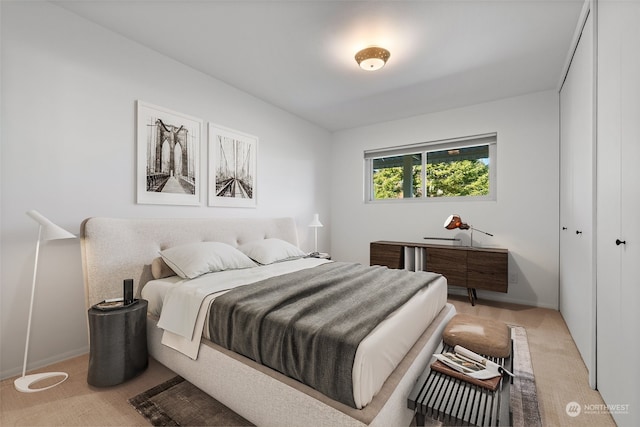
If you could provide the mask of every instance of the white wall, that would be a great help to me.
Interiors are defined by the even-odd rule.
[[[301,245],[304,250],[313,249],[313,233],[307,226],[317,211],[326,227],[330,227],[328,174],[331,135],[326,131],[253,97],[89,22],[48,2],[2,2],[2,117],[1,298],[1,377],[17,374],[21,370],[37,230],[36,224],[25,215],[26,210],[35,209],[73,233],[78,233],[80,222],[89,216],[152,217],[292,216],[298,221]],[[258,209],[211,208],[206,206],[206,185],[201,207],[139,205],[135,203],[135,103],[138,99],[258,136]],[[78,241],[53,241],[42,246],[28,367],[35,367],[88,351],[86,312]],[[319,234],[321,248],[329,249],[329,232]],[[206,172],[206,150],[202,150],[201,170]]]
[[[510,283],[508,294],[478,291],[479,298],[508,301],[557,309],[558,305],[558,205],[559,201],[558,96],[553,90],[513,98],[338,132],[334,134],[332,160],[332,254],[335,259],[369,263],[369,242],[377,240],[424,242],[423,237],[454,237],[456,233],[444,229],[443,224],[448,215],[458,212],[464,221],[480,229],[495,234],[493,238],[474,232],[474,244],[509,248],[509,275],[517,274],[517,283]],[[427,202],[364,204],[364,194],[363,150],[487,133],[497,132],[497,201],[469,202],[438,201]],[[462,232],[463,243],[468,244],[469,232]]]
[[[318,211],[325,226],[319,233],[319,249],[331,252],[334,259],[369,263],[369,242],[379,239],[421,241],[423,236],[452,236],[441,227],[446,216],[458,212],[468,223],[496,235],[493,239],[474,232],[476,242],[510,249],[510,271],[517,273],[518,283],[510,283],[508,295],[479,292],[480,297],[558,308],[558,94],[550,91],[339,132],[332,136],[326,131],[214,79],[119,36],[47,2],[2,2],[1,196],[1,322],[0,377],[16,374],[21,370],[37,226],[23,213],[33,208],[76,234],[82,219],[91,216],[147,217],[294,216],[298,223],[302,248],[309,251],[313,246],[313,231],[305,226]],[[138,99],[259,136],[258,209],[206,208],[206,185],[201,208],[135,204],[135,103]],[[446,202],[402,204],[364,204],[363,199],[363,150],[491,132],[498,132],[498,199],[494,202]],[[88,351],[79,241],[56,241],[42,247],[29,359],[29,369]],[[202,151],[202,170],[206,171],[206,150]]]

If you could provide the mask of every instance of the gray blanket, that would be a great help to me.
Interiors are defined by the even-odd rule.
[[[352,369],[358,345],[381,321],[440,275],[424,272],[409,272],[376,266],[370,267],[350,263],[334,262],[272,278],[235,289],[215,299],[211,309],[209,328],[212,341],[226,348],[250,358],[312,387],[333,399],[354,407],[352,380]]]

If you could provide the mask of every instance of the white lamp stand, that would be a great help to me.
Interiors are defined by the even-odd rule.
[[[318,255],[318,242],[317,238],[318,228],[323,227],[323,225],[319,220],[319,214],[315,212],[312,222],[308,226],[314,228],[314,243],[315,241],[314,249],[314,253]]]
[[[28,393],[43,391],[51,388],[58,385],[63,382],[68,378],[68,374],[64,372],[51,372],[45,373],[32,374],[20,377],[14,381],[14,385],[16,389],[21,392]],[[30,386],[44,380],[51,378],[57,377],[59,376],[63,377],[59,381],[53,384],[46,387],[36,388],[30,388]]]
[[[33,308],[40,243],[41,240],[53,240],[71,238],[76,238],[76,236],[58,226],[34,210],[27,211],[27,215],[39,223],[39,230],[36,248],[32,286],[25,350],[22,374],[22,376],[14,381],[14,385],[17,391],[28,393],[37,392],[49,389],[63,382],[68,378],[68,374],[63,372],[57,372],[41,373],[26,375],[26,368],[28,352]],[[33,384],[53,377],[62,377],[59,381],[51,385],[39,388],[30,388]]]

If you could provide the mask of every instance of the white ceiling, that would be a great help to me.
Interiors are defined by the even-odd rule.
[[[332,131],[493,100],[557,87],[584,0],[519,0],[329,1],[297,0],[282,1],[154,0],[62,0],[55,3],[130,39]],[[375,72],[360,71],[354,59],[355,52],[369,45],[379,45],[391,51],[390,60],[382,70]]]

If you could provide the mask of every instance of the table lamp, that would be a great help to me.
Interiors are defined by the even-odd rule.
[[[494,235],[475,228],[463,222],[462,221],[460,216],[456,214],[448,216],[444,223],[444,227],[449,230],[452,230],[458,228],[464,230],[470,229],[471,233],[470,246],[473,247],[473,231],[476,230],[482,233],[492,237]]]
[[[309,226],[310,227],[314,228],[314,236],[315,240],[314,253],[318,254],[318,249],[317,238],[318,228],[323,227],[323,225],[319,220],[319,214],[318,213],[314,214],[313,219]]]
[[[39,224],[38,241],[37,239],[32,284],[31,298],[29,312],[22,376],[15,380],[14,383],[16,390],[27,393],[43,391],[53,387],[63,382],[68,378],[68,374],[63,372],[55,372],[41,373],[26,375],[26,369],[29,345],[30,333],[35,291],[39,251],[41,240],[47,241],[52,240],[72,238],[77,237],[53,223],[34,209],[25,213]],[[39,388],[31,388],[30,386],[43,380],[56,377],[62,377],[59,381],[51,385]]]

